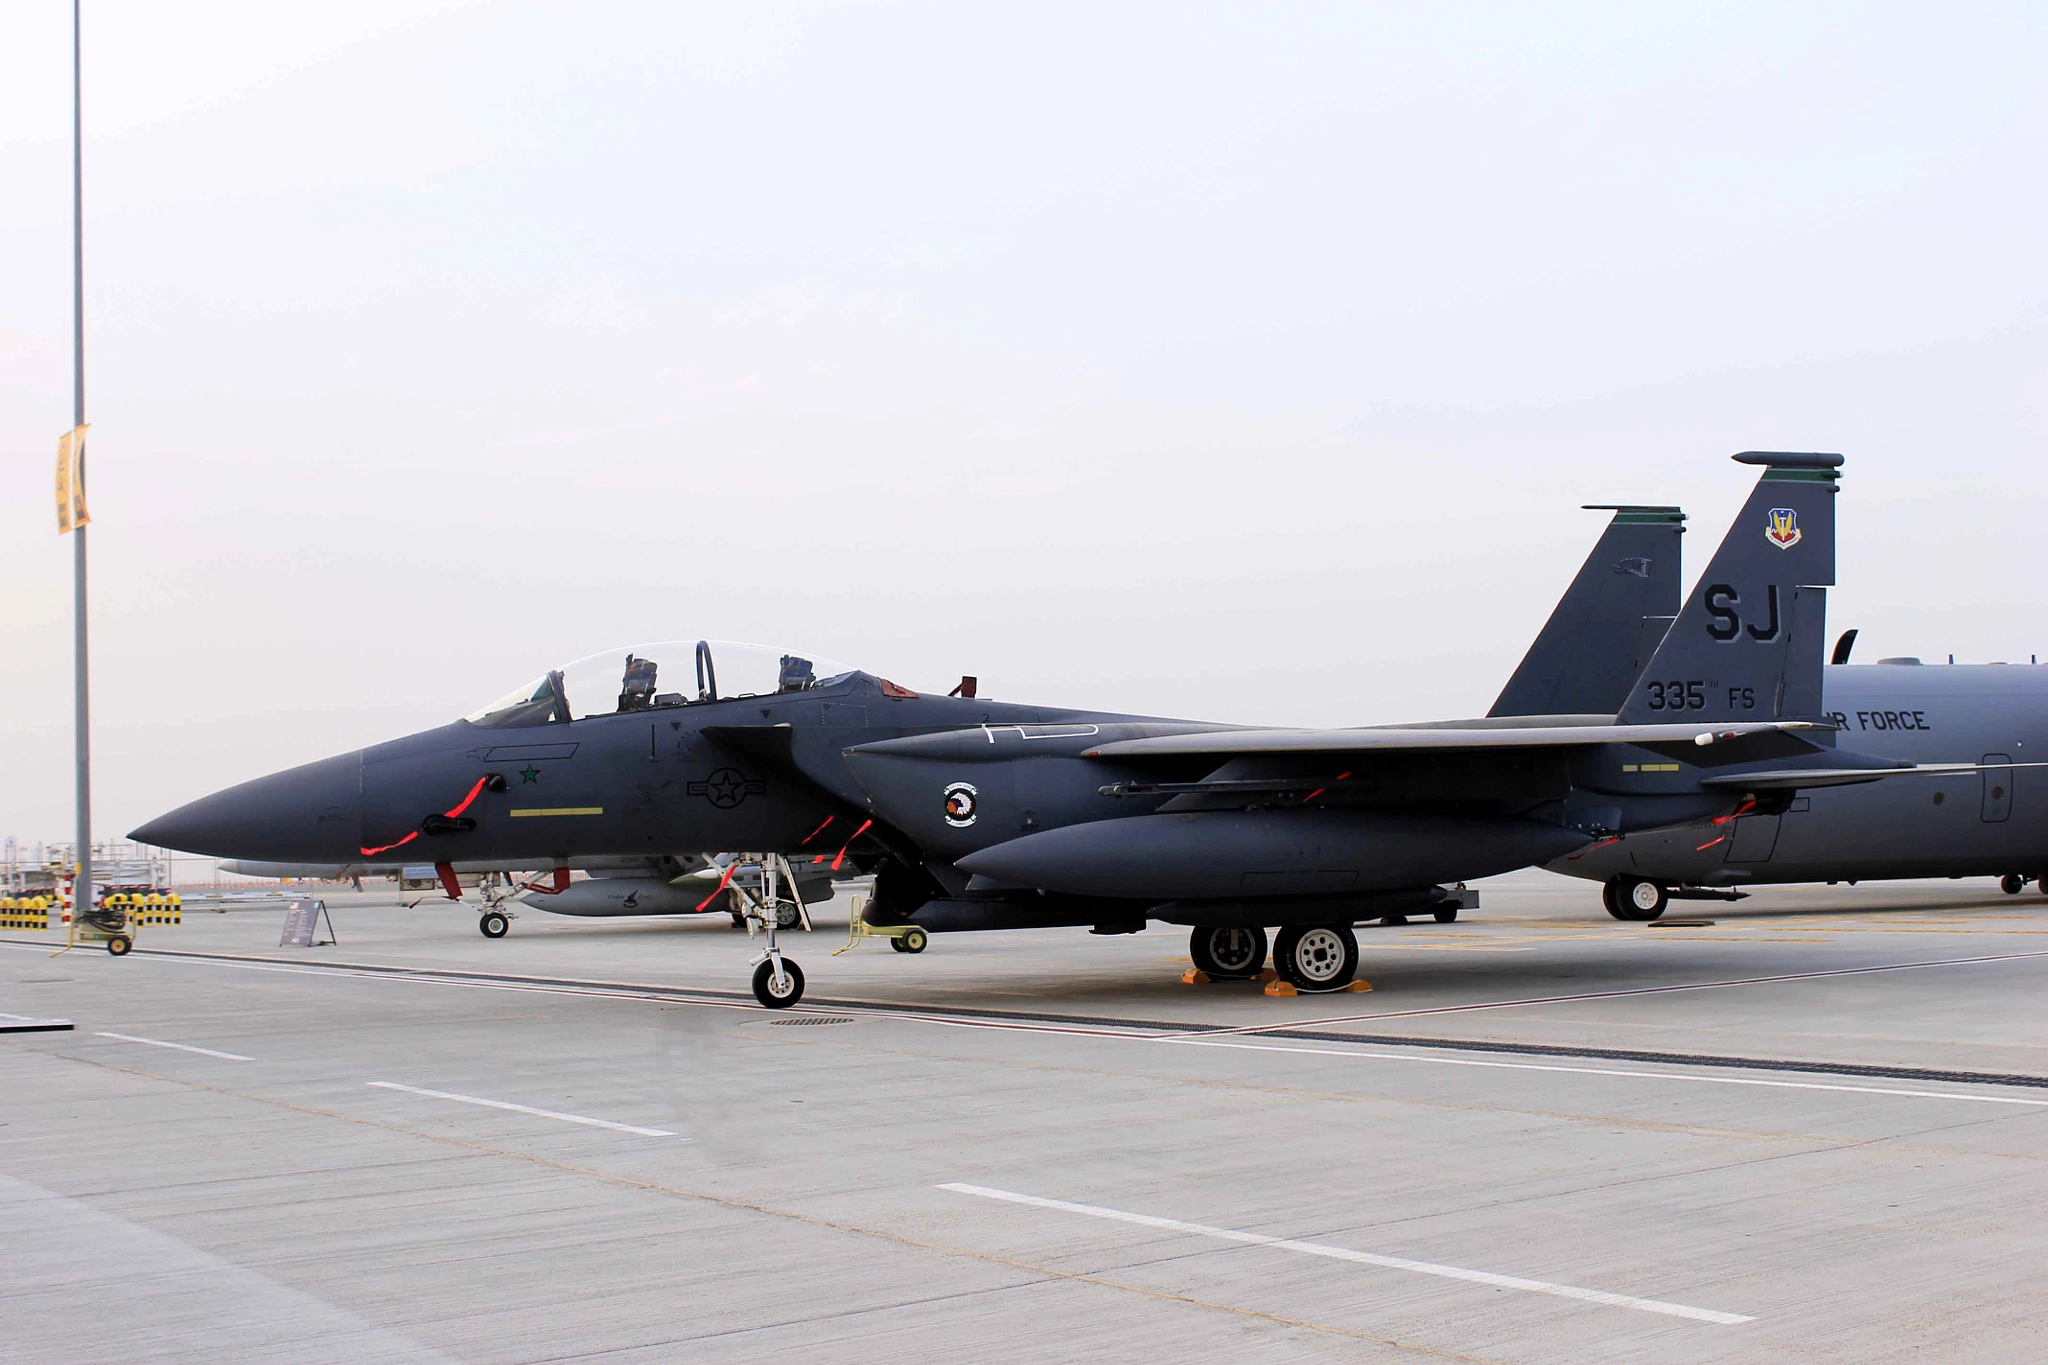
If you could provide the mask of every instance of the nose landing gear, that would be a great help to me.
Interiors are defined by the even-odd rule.
[[[728,875],[725,882],[734,916],[743,919],[751,938],[758,928],[765,938],[762,953],[753,960],[752,990],[758,1002],[767,1009],[786,1009],[802,1000],[805,976],[795,962],[783,956],[776,938],[779,929],[810,928],[808,914],[797,891],[796,879],[786,860],[779,854],[737,854],[732,871],[751,866],[759,869],[758,878]]]

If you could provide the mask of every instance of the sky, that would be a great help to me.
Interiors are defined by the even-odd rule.
[[[1582,502],[1678,502],[1692,515],[1687,577],[1702,567],[1754,480],[1726,456],[1750,448],[1845,454],[1832,630],[1859,627],[1858,654],[2024,660],[2048,649],[2038,570],[2048,414],[2047,8],[2029,4],[860,5],[355,2],[345,6],[86,0],[84,129],[95,831],[109,836],[222,785],[450,720],[555,664],[637,640],[714,637],[799,646],[927,690],[975,673],[993,698],[1241,722],[1346,725],[1483,714],[1603,525]],[[71,823],[71,543],[55,534],[50,469],[71,413],[70,7],[20,0],[0,20],[0,698],[0,836],[59,841]]]

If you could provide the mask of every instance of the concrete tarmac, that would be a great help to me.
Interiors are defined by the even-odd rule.
[[[1077,929],[937,937],[915,957],[873,939],[843,956],[843,909],[784,942],[810,980],[801,1008],[770,1014],[746,993],[751,944],[722,917],[594,922],[523,911],[506,940],[482,939],[471,908],[323,888],[341,943],[280,950],[281,901],[146,929],[127,959],[84,947],[52,960],[53,934],[0,933],[0,1011],[74,1019],[75,1032],[0,1035],[0,1359],[277,1361],[1058,1360],[2009,1360],[2037,1356],[2048,1307],[2037,1271],[2048,1248],[2048,897],[1959,882],[1766,889],[1740,904],[1676,903],[1711,926],[1648,927],[1609,920],[1592,885],[1527,872],[1483,884],[1484,906],[1455,923],[1360,928],[1365,993],[1270,999],[1254,984],[1187,985],[1184,930],[1099,939]]]

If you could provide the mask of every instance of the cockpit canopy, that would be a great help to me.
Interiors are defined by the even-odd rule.
[[[463,717],[472,725],[497,727],[524,726],[589,717],[803,691],[838,680],[854,670],[849,666],[808,653],[732,641],[703,640],[661,642],[602,652],[570,663]]]

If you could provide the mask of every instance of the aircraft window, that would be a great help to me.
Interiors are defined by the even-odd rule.
[[[551,672],[462,718],[474,725],[496,727],[526,726],[569,720],[569,716],[562,687],[562,675],[558,672]]]
[[[731,641],[683,639],[609,651],[576,661],[561,670],[565,702],[581,717],[708,703],[804,691],[833,682],[853,671],[850,667],[815,655]]]

